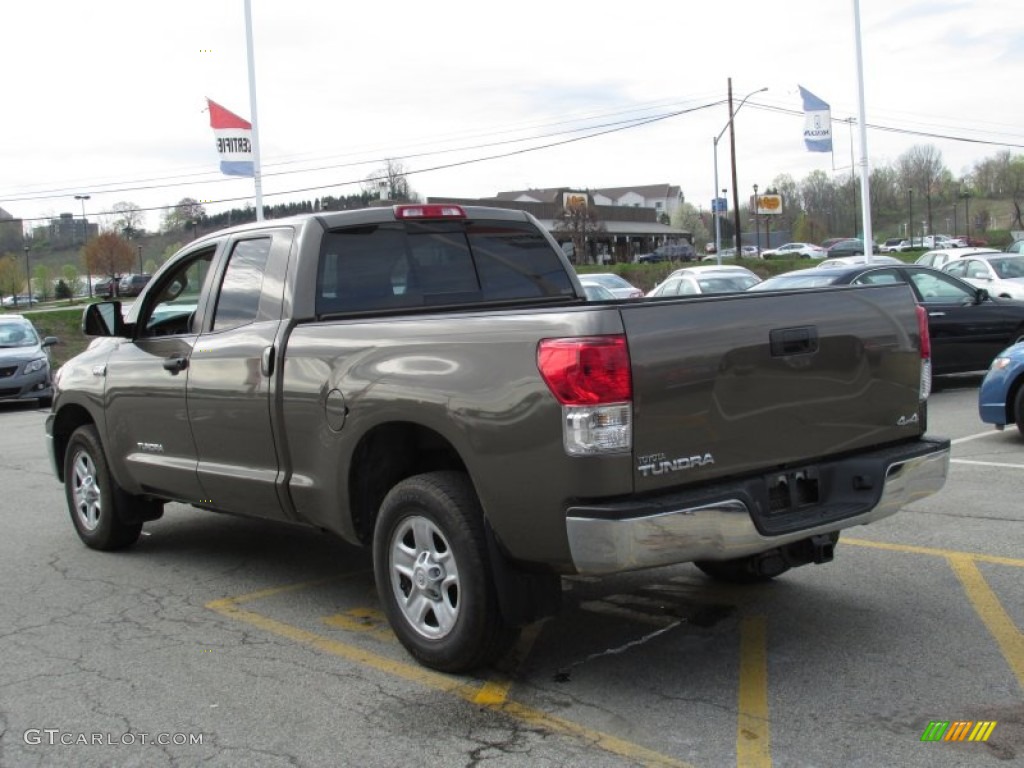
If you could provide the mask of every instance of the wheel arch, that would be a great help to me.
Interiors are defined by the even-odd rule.
[[[71,435],[80,427],[84,425],[90,425],[97,426],[95,420],[87,409],[81,405],[73,403],[61,408],[57,413],[53,422],[51,437],[53,441],[53,452],[55,459],[55,467],[59,481],[64,483],[64,459]]]
[[[361,437],[354,451],[348,471],[348,497],[352,528],[361,543],[368,544],[372,539],[375,522],[382,501],[391,488],[407,477],[427,472],[449,470],[465,472],[469,476],[467,464],[449,439],[432,428],[412,422],[389,422],[376,425]]]
[[[1016,406],[1018,394],[1024,387],[1024,373],[1020,373],[1010,385],[1007,391],[1006,402],[1006,414],[1007,424],[1012,424],[1018,420],[1018,415]]]

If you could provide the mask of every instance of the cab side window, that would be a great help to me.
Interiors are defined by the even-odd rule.
[[[184,260],[171,271],[160,278],[160,283],[152,297],[152,302],[146,309],[147,314],[140,319],[141,335],[146,337],[185,334],[193,331],[192,324],[205,283],[209,279],[211,263],[216,249],[209,248]]]
[[[213,328],[215,332],[239,327],[254,322],[257,318],[263,287],[263,280],[271,247],[272,239],[268,237],[238,241],[232,250],[223,278],[214,315]]]

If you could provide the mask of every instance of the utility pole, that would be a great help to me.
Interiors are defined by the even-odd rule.
[[[740,240],[741,226],[739,209],[735,142],[733,96],[731,76],[728,80],[729,131],[730,135],[730,145],[732,164],[732,181],[734,224],[734,240],[735,254],[738,259],[741,251]]]

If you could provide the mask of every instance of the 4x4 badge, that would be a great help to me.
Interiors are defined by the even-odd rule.
[[[897,426],[906,426],[919,423],[919,417],[917,413],[913,413],[909,418],[906,416],[901,416],[897,421]]]

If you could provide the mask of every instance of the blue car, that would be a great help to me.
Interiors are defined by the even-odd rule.
[[[983,380],[979,390],[979,413],[982,421],[996,425],[1001,431],[1007,424],[1016,423],[1018,429],[1024,436],[1024,341],[1013,345],[1004,350],[995,358]]]

